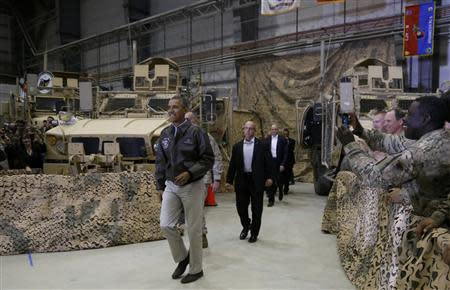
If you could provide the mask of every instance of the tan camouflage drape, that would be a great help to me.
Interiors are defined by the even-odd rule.
[[[267,133],[272,123],[277,123],[279,128],[290,128],[292,138],[297,138],[296,113],[295,103],[297,99],[308,101],[318,100],[320,93],[319,89],[320,77],[320,52],[318,47],[316,51],[303,50],[299,54],[248,60],[240,64],[240,73],[238,99],[239,109],[251,111],[260,121],[263,131]],[[334,88],[338,88],[340,78],[345,71],[352,67],[356,61],[366,58],[377,58],[395,66],[394,38],[384,38],[345,43],[336,48],[326,49],[328,56],[323,93],[331,93]],[[297,149],[297,161],[302,161],[299,165],[304,167],[308,155]],[[240,125],[234,122],[233,127]],[[307,179],[304,181],[312,181]]]
[[[153,175],[149,172],[95,173],[86,175],[72,176],[48,175],[22,175],[0,176],[0,255],[15,254],[29,252],[41,252],[64,251],[79,249],[95,248],[163,239],[159,226],[160,206],[159,197],[155,189]]]

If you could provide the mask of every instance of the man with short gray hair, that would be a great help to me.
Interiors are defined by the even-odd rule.
[[[222,156],[218,145],[213,136],[209,133],[207,133],[212,149],[214,153],[214,162],[212,170],[207,173],[204,178],[205,188],[205,199],[207,194],[208,188],[211,184],[213,192],[217,192],[220,186],[222,172],[223,172]],[[202,246],[204,248],[208,248],[207,231],[205,216],[205,212],[203,215],[203,225]],[[185,119],[190,121],[194,125],[200,126],[200,122],[195,113],[190,111],[185,114]]]
[[[276,124],[272,124],[271,129],[271,135],[265,139],[266,147],[272,158],[272,162],[275,167],[274,183],[271,187],[267,189],[268,199],[268,207],[274,206],[275,194],[278,187],[279,195],[279,201],[282,201],[283,197],[282,179],[282,175],[285,169],[288,152],[288,146],[287,142],[285,138],[279,135],[278,131],[278,127]]]

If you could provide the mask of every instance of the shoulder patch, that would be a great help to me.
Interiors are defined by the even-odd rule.
[[[168,149],[170,142],[170,138],[166,137],[164,138],[163,138],[161,142],[163,149]]]

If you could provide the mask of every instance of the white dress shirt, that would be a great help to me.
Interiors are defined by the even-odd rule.
[[[276,148],[277,150],[278,135],[274,135],[276,136],[272,136],[271,143],[271,150],[272,158],[276,158],[277,156],[277,152]]]
[[[244,172],[248,172],[248,173],[252,172],[252,162],[254,147],[254,142],[255,138],[253,138],[249,141],[248,141],[244,139],[243,144],[243,148],[244,168]]]

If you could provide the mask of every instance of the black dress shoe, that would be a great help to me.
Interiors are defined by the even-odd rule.
[[[179,263],[177,267],[173,273],[172,276],[173,279],[177,279],[181,277],[185,271],[187,267],[189,264],[189,252],[187,256],[187,257]]]
[[[240,240],[242,240],[246,239],[247,235],[248,235],[248,231],[250,230],[246,229],[243,229],[240,234]]]
[[[279,195],[279,201],[282,201],[283,199],[283,195],[281,192]]]
[[[181,279],[181,283],[186,284],[186,283],[190,283],[195,281],[204,276],[203,271],[198,272],[200,273],[193,274],[189,274],[184,277]]]
[[[255,236],[251,236],[248,240],[249,243],[255,243],[257,241],[257,237]]]
[[[274,204],[274,202],[273,201],[269,201],[268,206],[268,207],[272,207]]]

